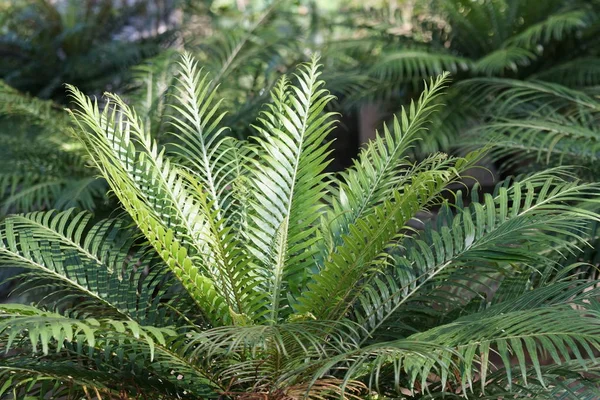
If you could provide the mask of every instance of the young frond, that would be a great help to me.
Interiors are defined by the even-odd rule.
[[[250,221],[248,232],[252,252],[260,262],[259,271],[265,286],[265,291],[269,294],[267,318],[273,323],[280,322],[280,311],[289,307],[289,301],[303,289],[313,265],[314,243],[318,240],[316,224],[324,207],[323,201],[326,194],[326,179],[325,169],[328,163],[329,147],[325,142],[328,134],[334,127],[333,113],[322,112],[333,97],[323,88],[324,82],[319,79],[318,58],[314,58],[312,62],[301,67],[297,74],[298,86],[291,86],[286,78],[282,78],[273,92],[273,103],[262,113],[256,128],[259,132],[257,153],[258,159],[248,163],[249,182],[257,189],[252,193]]]

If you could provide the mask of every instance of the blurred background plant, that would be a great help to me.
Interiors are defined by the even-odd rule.
[[[64,82],[76,83],[89,91],[107,88],[120,83],[127,68],[161,51],[161,47],[172,43],[173,35],[165,24],[157,21],[167,17],[160,15],[160,9],[154,1],[72,0],[63,1],[43,0],[9,0],[4,4],[0,18],[0,78],[13,87],[41,98],[50,98],[65,102]],[[133,29],[142,20],[144,25],[142,29]]]

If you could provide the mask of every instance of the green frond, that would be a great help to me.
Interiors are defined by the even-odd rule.
[[[53,208],[53,209],[64,210],[75,207],[92,211],[96,208],[107,191],[106,183],[101,179],[93,178],[71,179],[53,179],[48,176],[41,177],[31,174],[11,174],[4,176],[0,176],[0,192],[8,195],[2,199],[2,206],[0,213],[5,214],[9,212],[23,212],[29,210]]]
[[[309,291],[305,291],[295,307],[300,313],[309,312],[321,319],[332,320],[345,317],[348,310],[364,289],[364,280],[384,269],[388,262],[385,250],[403,237],[402,230],[407,229],[407,224],[417,212],[425,209],[437,198],[447,185],[458,177],[450,166],[449,170],[431,171],[424,171],[413,176],[410,182],[397,189],[392,189],[392,195],[376,206],[367,214],[348,227],[348,233],[343,236],[343,243],[336,248],[323,263],[322,269],[314,276],[308,285]],[[460,172],[462,164],[469,164],[457,159],[455,169]]]
[[[540,116],[536,118],[535,114],[526,119],[504,119],[479,126],[470,131],[468,134],[485,139],[475,139],[475,141],[489,143],[494,140],[494,148],[491,154],[495,159],[507,159],[511,161],[530,159],[535,163],[548,165],[577,164],[581,166],[597,161],[600,156],[600,133],[586,122],[571,118],[562,118],[556,114],[554,120]]]
[[[469,102],[478,105],[484,105],[496,108],[498,115],[504,115],[508,112],[531,102],[543,102],[546,107],[562,107],[570,105],[575,105],[584,109],[597,110],[599,105],[589,96],[582,92],[559,85],[540,81],[524,81],[502,78],[475,78],[456,84],[461,89],[468,93],[470,97]]]
[[[495,353],[499,356],[507,377],[507,385],[511,387],[512,365],[518,365],[521,376],[527,385],[528,372],[526,364],[534,366],[539,383],[545,384],[541,368],[540,357],[549,354],[555,364],[559,365],[568,360],[579,361],[581,365],[585,366],[584,358],[595,359],[594,350],[599,348],[598,335],[597,311],[592,308],[584,307],[580,310],[576,310],[568,306],[551,306],[533,310],[509,312],[489,317],[471,315],[468,320],[461,320],[410,336],[410,340],[430,342],[453,349],[459,353],[464,366],[460,379],[463,390],[473,385],[475,376],[481,385],[485,385],[488,372],[493,365],[490,359]]]
[[[211,71],[214,76],[215,84],[227,83],[228,79],[234,79],[245,74],[239,74],[240,70],[250,69],[263,60],[268,61],[276,56],[280,47],[284,47],[287,36],[281,32],[274,34],[278,26],[278,11],[281,7],[281,3],[275,2],[252,17],[247,16],[240,25],[233,27],[222,27],[219,33],[208,40],[201,42],[196,46],[200,52],[198,56]],[[235,87],[235,82],[231,82],[226,86]],[[288,29],[291,22],[288,18]]]
[[[305,368],[314,373],[311,384],[316,382],[319,377],[336,368],[340,368],[343,378],[341,384],[343,390],[358,378],[366,381],[370,390],[377,391],[382,388],[380,377],[384,372],[388,375],[385,383],[391,385],[395,395],[399,395],[404,389],[414,395],[416,391],[409,388],[428,386],[428,380],[432,377],[441,377],[442,386],[445,386],[448,376],[459,368],[455,359],[457,355],[452,349],[424,340],[400,339],[367,346],[308,364],[293,373],[301,373]]]
[[[485,388],[475,387],[469,389],[467,393],[471,397],[479,399],[493,400],[507,396],[517,399],[528,399],[543,400],[550,399],[573,400],[592,400],[598,396],[598,371],[592,360],[582,367],[579,362],[567,361],[560,365],[541,365],[540,367],[545,379],[545,385],[538,383],[535,368],[527,368],[527,386],[521,377],[518,364],[511,367],[514,371],[511,376],[510,388],[504,368],[496,371],[489,371],[487,378],[488,382]],[[447,390],[443,394],[444,398],[460,400],[466,396],[461,389],[456,389],[454,393]],[[440,386],[432,389],[432,393],[421,397],[428,400],[438,398],[441,394],[433,392]]]
[[[54,103],[29,97],[0,83],[0,115],[3,127],[2,138],[3,145],[0,152],[0,202],[2,214],[52,208],[63,209],[74,207],[90,210],[94,210],[106,192],[105,184],[102,180],[92,178],[91,171],[80,148],[68,133],[70,126],[67,113]]]
[[[600,83],[600,59],[596,57],[587,57],[583,58],[577,58],[554,66],[543,70],[535,74],[532,78],[539,80],[556,83],[570,88],[579,89],[585,89],[586,87],[595,86]]]
[[[220,122],[225,114],[218,111],[220,102],[214,102],[215,91],[211,89],[212,81],[198,69],[197,64],[188,53],[183,55],[180,65],[181,71],[176,97],[179,103],[172,106],[180,114],[173,117],[172,122],[179,132],[174,137],[183,143],[176,146],[175,155],[186,161],[188,165],[183,165],[190,170],[208,191],[210,201],[221,217],[221,213],[227,213],[228,206],[236,203],[230,199],[234,194],[229,188],[238,177],[235,173],[239,170],[233,166],[241,161],[237,159],[237,142],[234,138],[223,136],[224,128],[218,128]]]
[[[37,361],[29,362],[2,360],[0,364],[0,396],[12,396],[12,398],[42,399],[49,393],[57,398],[72,399],[85,398],[86,394],[95,396],[118,395],[117,391],[110,390],[104,383],[110,380],[110,374],[94,373],[80,374],[69,364],[65,366],[56,361],[45,363]]]
[[[171,329],[140,325],[130,320],[125,321],[93,318],[76,319],[22,305],[3,305],[0,309],[0,335],[3,339],[2,350],[23,352],[26,348],[29,352],[40,354],[40,361],[20,364],[14,362],[15,372],[22,371],[26,379],[31,375],[43,376],[56,382],[66,381],[79,385],[80,380],[105,379],[89,386],[117,393],[122,390],[130,391],[139,386],[161,398],[188,393],[198,396],[216,397],[217,386],[211,383],[209,371],[192,367],[179,355],[171,350],[177,332]],[[12,378],[4,381],[5,389],[13,389],[23,385],[22,381]],[[62,360],[53,371],[48,368],[56,357]],[[0,362],[0,368],[12,365],[10,361]],[[137,370],[138,374],[128,374],[126,369]],[[81,366],[94,367],[89,371]],[[174,367],[177,374],[172,373]]]
[[[72,87],[72,93],[81,109],[73,112],[82,130],[78,133],[93,160],[125,208],[141,230],[199,305],[202,310],[217,319],[214,323],[229,318],[228,307],[233,308],[231,275],[227,276],[228,271],[213,267],[209,260],[211,255],[206,252],[210,245],[206,239],[205,219],[213,217],[202,213],[203,209],[198,207],[199,193],[192,192],[185,172],[171,162],[145,130],[142,123],[135,113],[117,96],[111,96],[103,112],[99,112],[98,105]],[[174,234],[182,238],[181,242],[173,241]],[[217,287],[212,278],[215,274],[219,278]]]
[[[582,10],[574,10],[563,13],[553,14],[543,21],[530,26],[523,31],[511,37],[505,44],[512,46],[519,46],[530,49],[534,49],[538,45],[543,45],[553,40],[561,41],[563,37],[588,26],[589,20],[586,11]]]
[[[325,196],[325,169],[328,163],[329,147],[324,142],[334,123],[333,114],[322,112],[332,97],[323,87],[324,82],[319,80],[318,57],[309,64],[302,65],[297,73],[297,85],[290,85],[286,78],[282,78],[273,93],[273,104],[261,114],[257,128],[262,137],[257,138],[259,148],[255,151],[261,159],[248,162],[250,183],[259,190],[254,191],[251,203],[250,225],[248,232],[251,250],[260,262],[260,275],[264,281],[265,291],[268,295],[268,313],[266,317],[273,323],[279,323],[281,310],[289,307],[290,300],[302,290],[312,267],[315,251],[312,245],[317,239],[316,223],[323,208],[322,201]]]
[[[516,72],[521,67],[529,65],[536,57],[531,51],[517,47],[507,47],[496,50],[477,60],[474,64],[473,68],[476,73],[491,76],[503,75],[507,71],[511,71]]]
[[[380,253],[398,239],[398,234],[415,214],[430,205],[443,189],[481,156],[473,153],[470,159],[460,160],[439,156],[426,160],[420,165],[413,166],[405,153],[419,137],[418,133],[424,128],[423,124],[434,108],[429,104],[437,96],[445,81],[443,77],[431,83],[431,89],[424,92],[419,102],[411,105],[409,113],[403,112],[401,121],[395,120],[393,134],[384,126],[384,137],[379,137],[362,152],[354,167],[343,174],[331,202],[332,206],[323,222],[323,239],[316,243],[320,248],[323,267],[309,285],[310,291],[301,299],[296,307],[299,312],[310,312],[324,319],[341,318],[346,312],[335,308],[343,304],[347,307],[361,290],[359,282],[367,271],[375,271],[387,263]],[[334,291],[337,286],[342,292],[352,288],[353,294]],[[390,201],[389,192],[394,193],[394,201]]]
[[[230,110],[224,118],[225,124],[231,128],[234,135],[240,138],[246,138],[253,133],[248,127],[257,117],[263,104],[269,101],[268,95],[282,73],[286,73],[290,67],[307,60],[301,48],[304,32],[295,19],[289,17],[290,7],[284,2],[273,2],[250,12],[245,13],[243,18],[237,19],[234,24],[221,24],[217,30],[207,37],[201,38],[191,37],[186,48],[193,53],[202,65],[204,70],[209,72],[212,78],[211,91],[218,86],[220,94],[223,98],[223,104]]]
[[[359,327],[350,322],[326,321],[317,321],[309,319],[276,325],[259,325],[217,328],[189,334],[190,340],[181,351],[188,357],[201,365],[212,365],[216,369],[221,380],[231,382],[234,388],[242,388],[253,381],[257,372],[266,378],[262,384],[273,389],[285,391],[297,385],[301,385],[311,378],[314,371],[310,366],[306,368],[307,361],[317,362],[341,353],[345,353],[356,349]],[[326,341],[322,340],[325,336],[330,339]],[[252,353],[252,358],[245,357]]]
[[[69,182],[66,184],[60,194],[55,201],[53,209],[64,210],[76,207],[85,210],[93,211],[102,197],[106,197],[108,189],[105,181],[95,177],[89,177]]]
[[[491,154],[494,159],[502,161],[504,168],[523,169],[526,160],[532,165],[553,165],[570,164],[579,165],[581,177],[592,176],[598,156],[597,140],[599,136],[594,125],[598,119],[599,103],[592,97],[580,91],[550,83],[489,80],[463,81],[461,90],[470,90],[473,94],[473,105],[480,105],[487,119],[466,131],[471,146],[494,143]],[[591,169],[590,173],[586,173],[584,169]]]
[[[68,117],[56,103],[25,95],[0,80],[0,115],[9,116],[27,117],[27,121],[35,123],[38,127],[51,134],[62,131],[69,125]]]
[[[411,329],[410,322],[421,309],[417,304],[423,302],[429,305],[422,313],[431,314],[450,312],[447,305],[452,304],[457,306],[474,295],[481,296],[476,292],[479,283],[471,266],[475,263],[477,272],[483,280],[486,276],[486,266],[492,274],[512,274],[515,269],[524,276],[536,271],[537,266],[553,261],[549,254],[533,251],[543,243],[548,249],[557,248],[556,252],[575,253],[584,243],[584,220],[598,217],[581,207],[562,205],[575,197],[592,196],[599,191],[595,185],[570,183],[550,178],[537,182],[533,180],[513,183],[509,188],[500,187],[496,196],[485,194],[481,202],[475,196],[470,207],[458,208],[455,215],[450,214],[448,208],[438,216],[437,226],[429,225],[418,235],[403,240],[401,254],[394,256],[395,261],[372,278],[361,295],[354,311],[354,319],[363,325],[367,333],[365,341],[378,334],[389,335],[387,320],[395,321],[404,330]],[[563,210],[561,214],[555,214],[554,207]]]
[[[341,243],[342,235],[349,233],[349,227],[371,212],[373,207],[385,200],[390,189],[397,188],[410,181],[413,174],[419,172],[419,168],[413,165],[407,154],[409,150],[417,144],[421,136],[426,136],[427,122],[436,108],[435,99],[439,96],[447,81],[445,75],[431,82],[421,95],[418,102],[411,104],[408,110],[403,109],[399,118],[394,119],[392,131],[384,124],[383,135],[379,135],[362,150],[353,167],[342,173],[332,186],[340,188],[332,190],[332,194],[328,201],[331,205],[328,217],[329,225],[323,227],[324,239],[319,244],[323,251],[332,251]]]
[[[438,111],[430,116],[430,127],[427,132],[421,135],[421,140],[414,149],[419,158],[425,157],[429,154],[441,151],[449,151],[462,142],[462,136],[466,128],[480,122],[475,111],[480,104],[471,104],[471,102],[461,100],[464,93],[456,89],[458,84],[450,88],[443,96],[439,97],[437,102],[441,105]],[[488,144],[486,144],[479,147],[484,147]]]
[[[454,73],[467,70],[471,67],[471,63],[468,59],[455,56],[450,54],[429,52],[416,50],[402,50],[387,52],[376,61],[375,65],[370,68],[369,75],[384,82],[401,82],[410,83],[416,81],[421,81],[430,77],[440,75],[447,71]]]
[[[167,271],[156,266],[157,258],[144,247],[136,243],[138,234],[127,229],[122,221],[106,220],[95,223],[91,222],[92,215],[86,212],[76,213],[70,210],[63,212],[35,212],[30,214],[10,216],[3,221],[0,232],[2,243],[0,254],[3,267],[21,268],[20,281],[16,291],[23,292],[34,290],[41,291],[43,295],[41,303],[60,308],[67,306],[78,312],[120,317],[160,325],[171,323],[172,317],[179,318],[166,307],[171,302],[179,301],[182,306],[189,301],[172,290],[174,286],[173,278]]]
[[[173,92],[179,65],[180,54],[175,51],[166,51],[148,60],[142,64],[132,68],[132,78],[131,87],[126,96],[128,100],[134,105],[144,124],[154,138],[160,140],[167,130],[169,120],[174,111],[170,106],[173,101]]]

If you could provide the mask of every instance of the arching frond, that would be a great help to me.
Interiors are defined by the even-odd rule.
[[[0,134],[3,145],[0,150],[0,210],[2,214],[52,208],[63,209],[75,207],[94,211],[107,190],[102,179],[94,179],[86,160],[77,144],[68,133],[70,126],[67,113],[56,104],[50,101],[44,101],[24,95],[0,82],[0,116],[4,128]]]
[[[559,85],[538,81],[522,81],[510,79],[490,78],[477,78],[458,83],[459,88],[470,94],[469,101],[479,105],[492,106],[496,108],[498,115],[504,115],[509,111],[530,103],[543,102],[545,106],[563,107],[567,105],[574,105],[591,110],[598,110],[598,105],[591,97],[582,92]]]
[[[330,226],[325,226],[324,230],[332,232],[324,235],[323,241],[327,242],[329,237],[333,238],[337,241],[329,244],[319,243],[324,248],[332,249],[340,243],[342,234],[347,233],[350,226],[370,212],[374,206],[382,202],[390,188],[396,188],[410,181],[411,175],[415,169],[407,155],[408,150],[420,139],[420,133],[427,129],[426,122],[435,109],[435,100],[439,95],[445,84],[447,78],[444,76],[430,82],[417,103],[412,103],[407,112],[403,109],[399,119],[395,117],[392,131],[384,124],[383,137],[378,136],[376,140],[368,144],[360,154],[354,166],[341,174],[340,178],[335,182],[335,186],[339,186],[339,194],[336,190],[328,201],[331,205],[330,215],[328,219],[332,221]]]
[[[487,120],[470,128],[467,132],[471,146],[494,143],[491,155],[497,160],[502,160],[504,168],[521,169],[527,166],[525,160],[531,165],[551,165],[572,164],[581,166],[579,174],[582,178],[592,175],[598,156],[598,149],[596,143],[600,137],[595,128],[599,115],[600,105],[595,99],[582,92],[556,84],[537,82],[524,82],[505,80],[501,83],[497,80],[464,81],[461,90],[476,90],[473,103],[483,108]],[[591,169],[590,173],[586,173],[585,169]]]
[[[386,52],[375,64],[371,69],[369,74],[385,82],[405,82],[410,83],[416,81],[421,81],[429,77],[442,74],[447,71],[454,72],[467,70],[471,66],[471,62],[467,59],[444,53],[437,53],[415,50],[401,50],[393,52]]]
[[[584,357],[593,358],[594,348],[598,349],[596,314],[594,307],[586,307],[582,310],[575,310],[569,306],[550,306],[536,310],[516,312],[508,312],[498,316],[487,317],[472,315],[468,320],[461,320],[410,336],[411,340],[428,341],[454,349],[460,354],[465,366],[460,382],[465,390],[467,386],[472,386],[475,373],[480,385],[485,385],[488,372],[493,365],[492,357],[497,353],[503,365],[509,389],[512,373],[512,365],[519,365],[521,376],[527,386],[528,371],[526,365],[531,363],[536,371],[538,380],[544,385],[540,357],[549,354],[554,362],[559,365],[565,361],[571,360],[575,361],[579,360],[585,366]],[[574,346],[575,342],[581,346],[581,350]],[[465,341],[465,334],[470,337]]]
[[[517,47],[505,47],[507,48],[502,48],[488,54],[474,63],[474,68],[475,72],[490,76],[503,75],[506,70],[517,71],[518,68],[529,65],[535,56],[531,51]]]
[[[374,276],[362,293],[355,311],[355,319],[362,324],[368,333],[365,342],[371,335],[384,334],[389,330],[388,319],[405,330],[413,329],[408,321],[415,320],[415,314],[419,313],[418,303],[425,302],[429,306],[422,311],[424,315],[442,314],[449,311],[447,305],[457,305],[468,300],[474,294],[480,296],[476,291],[480,285],[471,266],[476,265],[477,274],[486,277],[485,265],[491,273],[510,274],[515,265],[522,262],[524,270],[517,271],[524,276],[534,272],[536,267],[552,261],[550,251],[543,253],[531,251],[544,242],[548,250],[555,246],[558,253],[578,252],[578,247],[583,245],[584,220],[594,215],[583,208],[563,206],[572,197],[594,195],[598,190],[595,185],[570,183],[550,178],[515,183],[508,188],[500,187],[497,195],[486,194],[480,203],[476,197],[469,207],[458,209],[456,214],[444,220],[443,213],[438,217],[437,226],[430,225],[422,233],[405,241],[400,255],[395,257],[395,263]],[[471,288],[472,292],[462,290],[458,293],[451,293],[455,289]],[[564,210],[561,214],[555,214],[554,205]]]
[[[543,21],[530,26],[522,32],[513,36],[505,43],[508,45],[521,46],[525,48],[532,49],[539,44],[543,45],[553,40],[561,40],[565,36],[572,33],[577,30],[584,28],[588,25],[589,21],[586,11],[582,10],[575,10],[563,13],[553,14]]]
[[[3,242],[0,252],[3,267],[24,269],[17,291],[41,290],[43,296],[42,303],[57,307],[68,306],[77,312],[120,317],[160,325],[172,323],[173,313],[167,307],[170,302],[178,301],[182,305],[190,302],[173,290],[174,281],[167,271],[157,266],[157,258],[144,247],[136,243],[136,233],[126,229],[123,222],[116,220],[104,220],[92,225],[90,213],[75,213],[71,210],[63,212],[38,212],[8,217],[3,223],[0,233]]]
[[[81,391],[83,382],[90,384],[88,389],[111,393],[117,393],[123,390],[130,391],[138,387],[144,387],[144,391],[155,394],[159,399],[188,393],[198,396],[214,397],[218,386],[210,382],[210,372],[197,368],[190,368],[181,356],[170,350],[171,342],[177,333],[171,329],[140,325],[132,321],[87,318],[76,319],[22,305],[3,305],[0,310],[0,335],[3,339],[2,350],[22,352],[26,349],[35,354],[40,354],[40,359],[35,362],[13,362],[6,360],[0,361],[0,370],[13,365],[15,375],[1,374],[4,390],[36,391],[36,387],[24,387],[24,383],[32,378],[57,382],[63,380],[75,385]],[[145,372],[136,374],[121,374],[129,369]],[[63,362],[56,363],[56,369],[51,369],[52,361],[57,358]],[[178,375],[172,373],[174,367]],[[80,368],[86,365],[93,368]]]
[[[600,135],[595,128],[575,119],[561,117],[557,114],[554,121],[533,115],[529,118],[521,120],[515,119],[501,120],[483,125],[473,129],[470,134],[482,137],[477,141],[489,143],[491,139],[496,143],[492,155],[498,159],[508,159],[513,162],[518,158],[521,162],[525,159],[529,159],[540,164],[558,165],[563,164],[578,164],[582,166],[597,161],[600,155],[598,142]]]
[[[551,82],[577,89],[585,89],[586,87],[595,86],[600,83],[600,59],[593,57],[588,57],[584,58],[580,58],[562,63],[552,67],[543,70],[534,75],[533,78],[540,80]]]

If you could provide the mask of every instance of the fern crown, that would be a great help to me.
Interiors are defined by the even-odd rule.
[[[100,175],[104,178],[127,213],[122,218],[94,221],[91,213],[71,211],[37,212],[7,217],[0,229],[0,266],[23,268],[20,291],[47,290],[34,306],[1,305],[0,331],[3,347],[19,355],[0,361],[1,392],[36,395],[43,390],[73,398],[141,392],[156,399],[234,397],[244,392],[318,398],[352,396],[367,390],[426,397],[429,391],[460,394],[509,393],[516,385],[533,385],[531,390],[557,390],[553,374],[540,360],[544,353],[572,370],[586,369],[600,340],[595,283],[566,277],[576,266],[560,264],[564,255],[579,252],[586,221],[600,218],[588,206],[599,186],[575,181],[562,167],[501,183],[493,193],[480,195],[475,186],[469,199],[459,191],[453,208],[444,200],[449,185],[463,179],[485,152],[478,150],[460,158],[437,153],[417,163],[407,155],[424,131],[448,76],[433,79],[421,95],[361,151],[353,166],[337,176],[328,172],[330,149],[329,134],[335,126],[335,115],[326,110],[333,96],[323,87],[317,58],[299,68],[294,76],[280,78],[254,127],[257,136],[247,141],[237,139],[221,126],[224,114],[209,76],[186,53],[179,63],[180,74],[169,102],[173,117],[160,143],[136,111],[117,95],[107,94],[104,108],[72,86],[74,131]],[[435,205],[442,208],[436,221],[418,223],[415,218]],[[487,297],[479,292],[492,283],[500,287]]]

